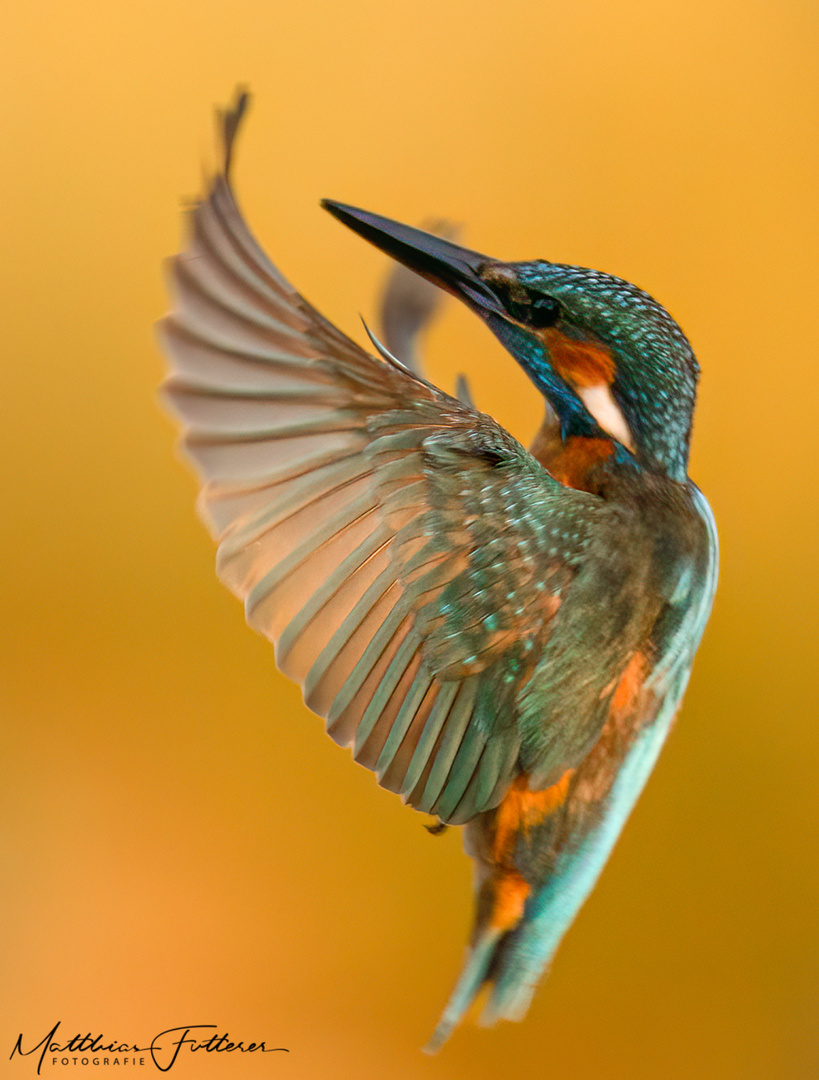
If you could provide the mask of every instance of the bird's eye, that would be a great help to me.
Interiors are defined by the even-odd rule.
[[[518,292],[507,300],[507,308],[512,317],[518,321],[535,329],[541,329],[553,326],[561,316],[561,307],[558,301],[551,297],[538,292],[528,290],[522,295]]]
[[[542,295],[532,296],[529,308],[527,321],[535,328],[545,328],[553,326],[560,317],[561,309],[559,302],[552,297]]]

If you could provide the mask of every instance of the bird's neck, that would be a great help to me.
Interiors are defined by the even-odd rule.
[[[549,410],[530,448],[532,454],[560,483],[573,488],[597,494],[607,475],[610,462],[615,452],[616,445],[612,439],[574,436],[563,441],[554,414]]]

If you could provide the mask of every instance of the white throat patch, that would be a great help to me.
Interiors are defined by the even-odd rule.
[[[614,399],[609,386],[603,382],[593,386],[581,387],[576,387],[576,392],[601,428],[616,439],[628,449],[634,452],[634,443],[632,433],[619,406]]]

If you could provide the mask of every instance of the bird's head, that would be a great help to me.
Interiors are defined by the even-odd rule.
[[[559,418],[563,438],[608,436],[616,440],[622,456],[679,481],[685,480],[692,419],[699,368],[686,336],[665,309],[646,293],[624,280],[593,270],[542,261],[503,263],[413,228],[342,204],[326,201],[322,204],[337,218],[397,260],[460,298],[481,316],[546,397]]]

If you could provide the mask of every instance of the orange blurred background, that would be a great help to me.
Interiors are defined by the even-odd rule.
[[[170,1074],[182,1080],[559,1077],[563,1080],[765,1080],[819,1075],[817,588],[817,196],[819,9],[799,0],[570,0],[481,5],[467,0],[266,2],[38,0],[5,13],[3,194],[2,533],[2,928],[0,939],[0,1077],[34,1077],[34,1058],[7,1060],[18,1034],[33,1046],[60,1020],[62,1038],[89,1030],[133,1042],[175,1025],[199,1024],[289,1049],[289,1055],[182,1055]],[[650,289],[684,325],[704,368],[691,471],[713,504],[722,538],[722,582],[680,722],[604,876],[568,936],[524,1024],[462,1029],[435,1059],[420,1053],[458,972],[471,914],[471,873],[456,829],[439,838],[328,740],[213,573],[213,550],[194,513],[195,481],[174,455],[175,431],[155,401],[163,366],[151,330],[167,304],[158,266],[179,245],[181,204],[198,192],[201,162],[213,162],[211,111],[243,81],[256,97],[238,152],[237,185],[251,226],[285,272],[327,315],[360,340],[359,311],[373,320],[386,260],[317,208],[324,195],[414,223],[439,214],[463,223],[463,242],[502,259],[542,257],[605,269]],[[476,319],[451,302],[426,343],[430,372],[445,389],[466,369],[479,405],[526,439],[541,415],[534,391]],[[43,1077],[120,1076],[114,1068],[52,1065],[47,1055]]]

